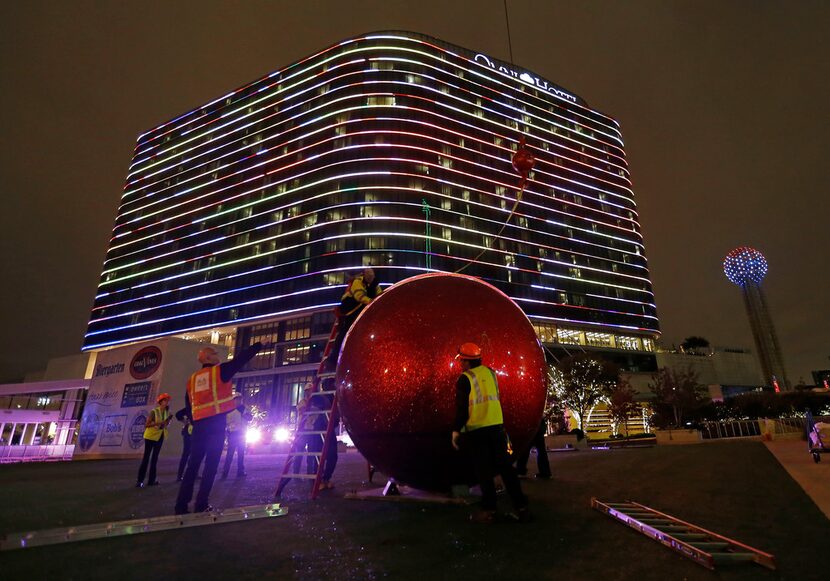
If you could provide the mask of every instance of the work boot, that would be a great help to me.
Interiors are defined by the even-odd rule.
[[[144,488],[144,486],[145,486],[143,482],[137,482],[135,486],[137,488]]]

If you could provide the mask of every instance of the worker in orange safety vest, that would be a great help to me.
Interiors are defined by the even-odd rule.
[[[186,514],[192,497],[196,477],[203,460],[205,465],[194,508],[195,513],[213,510],[209,503],[209,495],[214,482],[225,441],[226,415],[236,407],[231,379],[241,369],[261,350],[269,347],[270,343],[257,342],[237,354],[232,361],[221,363],[217,351],[209,346],[200,350],[198,358],[203,367],[189,377],[185,399],[188,417],[192,418],[193,426],[191,452],[175,505],[175,514]]]

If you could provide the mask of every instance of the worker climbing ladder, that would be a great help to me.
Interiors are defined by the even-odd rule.
[[[326,409],[318,409],[308,406],[300,412],[294,439],[274,494],[274,499],[278,498],[291,479],[313,480],[310,497],[315,500],[320,490],[321,480],[330,443],[336,438],[335,427],[338,421],[336,390],[334,385],[336,364],[331,366],[329,359],[338,355],[333,348],[337,340],[341,317],[339,308],[334,308],[335,319],[321,359],[312,382],[312,394],[323,396],[332,404]],[[302,465],[295,474],[291,464],[301,463],[303,458],[317,457],[317,469],[315,474],[301,474]],[[321,451],[306,451],[302,449],[309,438],[319,438],[323,441]],[[307,422],[303,420],[319,417],[324,414],[327,421],[325,430],[315,430],[312,426],[318,422]],[[303,425],[313,425],[308,429],[304,429]]]
[[[591,506],[698,563],[712,570],[718,565],[754,562],[769,569],[776,569],[774,556],[697,526],[683,521],[635,502],[604,502],[592,497]]]

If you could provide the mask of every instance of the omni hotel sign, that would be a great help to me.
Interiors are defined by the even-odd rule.
[[[484,54],[479,53],[474,56],[474,61],[485,65],[492,69],[521,80],[527,84],[531,85],[548,92],[554,95],[571,101],[577,104],[577,98],[570,94],[527,72],[520,73],[515,70],[504,65],[499,65]]]

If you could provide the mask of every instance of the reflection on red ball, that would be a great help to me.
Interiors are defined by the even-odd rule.
[[[337,369],[338,400],[345,424],[356,446],[366,458],[382,472],[412,486],[428,490],[447,490],[452,483],[474,482],[473,473],[462,455],[452,449],[450,439],[455,411],[455,384],[461,372],[455,357],[459,345],[465,342],[476,342],[483,350],[483,364],[497,371],[505,425],[515,450],[527,446],[539,425],[544,404],[547,376],[544,354],[530,322],[518,306],[498,289],[476,278],[455,274],[425,274],[408,279],[389,288],[363,311],[345,338]]]

